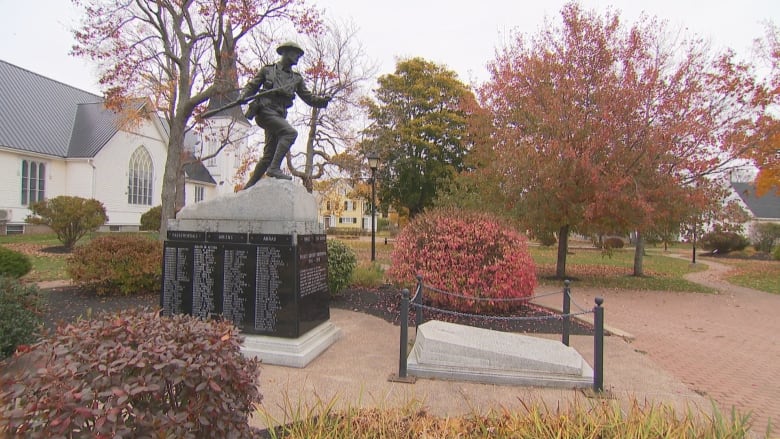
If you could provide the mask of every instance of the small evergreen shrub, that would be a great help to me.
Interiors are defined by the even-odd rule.
[[[143,214],[140,219],[140,231],[159,231],[161,223],[162,213],[162,206],[155,206]]]
[[[7,276],[15,278],[19,278],[27,274],[32,268],[32,264],[28,256],[0,245],[0,276]]]
[[[163,318],[154,312],[133,310],[123,313],[105,314],[97,318],[58,328],[56,334],[34,346],[30,354],[44,364],[27,370],[0,388],[0,430],[21,437],[137,437],[204,438],[252,437],[247,417],[262,399],[257,386],[259,361],[245,357],[240,352],[241,343],[238,330],[226,321],[202,320],[184,315]]]
[[[118,291],[125,295],[139,293],[159,293],[161,287],[162,265],[162,242],[140,235],[126,235],[111,235],[101,236],[76,249],[68,262],[68,271],[74,283],[82,287],[93,289],[100,295]]]
[[[728,253],[734,251],[740,251],[745,249],[749,244],[747,238],[735,232],[727,231],[717,229],[703,235],[699,242],[702,249],[722,254]]]
[[[357,264],[357,259],[353,250],[341,241],[332,239],[327,241],[328,251],[328,285],[331,296],[337,296],[349,285],[354,271]]]
[[[34,285],[23,285],[16,280],[0,275],[0,359],[10,356],[18,346],[35,342],[42,324],[41,316],[43,304],[38,288]]]
[[[554,234],[550,232],[546,232],[538,235],[537,239],[541,246],[550,247],[557,244],[557,240]]]
[[[757,251],[768,253],[771,253],[773,248],[775,247],[775,243],[780,239],[780,224],[774,223],[759,223],[751,231],[751,241]]]
[[[607,237],[603,242],[603,248],[608,249],[622,249],[624,246],[624,242],[622,239],[615,237]]]
[[[96,230],[108,220],[104,205],[99,200],[70,196],[60,196],[33,203],[29,206],[32,214],[25,219],[29,223],[49,226],[56,234],[58,238],[68,250],[72,249],[77,241],[86,234]]]
[[[484,298],[519,298],[531,296],[536,285],[535,265],[528,251],[525,237],[485,214],[456,212],[448,210],[436,210],[416,216],[397,238],[392,256],[392,265],[386,274],[394,281],[407,284],[414,282],[417,274],[422,275],[424,283],[447,292],[466,296]],[[466,312],[510,309],[517,306],[519,302],[496,301],[492,302],[475,302],[441,294],[427,294],[433,306]]]

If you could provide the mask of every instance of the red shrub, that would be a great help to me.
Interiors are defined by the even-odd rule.
[[[68,271],[75,284],[81,287],[93,289],[100,295],[119,292],[125,295],[144,293],[156,293],[160,291],[162,271],[162,242],[143,235],[127,234],[101,236],[74,250],[68,262]]]
[[[421,274],[426,284],[451,293],[480,298],[519,298],[531,296],[536,285],[535,266],[527,248],[527,241],[524,236],[504,226],[487,215],[474,213],[468,214],[446,210],[439,210],[418,215],[402,232],[396,241],[392,258],[392,265],[386,274],[392,279],[401,283],[413,283],[417,274]],[[426,297],[430,297],[433,306],[465,311],[512,308],[511,302],[482,302],[478,303],[440,294],[429,294],[426,290]]]
[[[152,312],[133,311],[119,314],[106,314],[100,318],[58,328],[56,334],[36,345],[28,355],[36,364],[14,379],[3,378],[0,393],[0,432],[21,437],[174,437],[178,438],[215,437],[252,437],[247,418],[261,398],[257,385],[259,361],[242,357],[237,329],[227,322],[205,321],[183,315],[161,317]]]

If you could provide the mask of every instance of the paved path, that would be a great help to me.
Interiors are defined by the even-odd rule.
[[[269,365],[261,365],[260,388],[263,398],[260,415],[253,419],[253,425],[261,427],[286,423],[294,419],[319,414],[318,409],[332,404],[337,408],[371,407],[388,408],[394,407],[423,408],[431,414],[450,417],[478,413],[526,410],[526,405],[543,404],[551,411],[575,404],[580,406],[616,402],[626,410],[634,402],[664,404],[673,407],[680,415],[688,409],[708,412],[710,405],[707,400],[694,392],[643,354],[638,353],[620,337],[605,337],[605,387],[615,400],[588,399],[578,390],[506,386],[419,378],[413,385],[387,381],[390,375],[398,372],[399,342],[399,327],[367,314],[331,308],[331,320],[342,332],[343,337],[303,369]],[[570,344],[590,363],[593,357],[593,336],[573,336]],[[561,339],[558,334],[549,338]],[[415,332],[410,327],[410,337]]]
[[[762,433],[771,417],[775,436],[780,432],[780,296],[733,285],[721,280],[730,267],[707,259],[701,262],[708,266],[708,270],[687,275],[686,279],[717,289],[717,294],[585,289],[571,289],[574,300],[582,306],[592,307],[595,295],[605,297],[605,322],[634,335],[632,345],[639,352],[643,352],[662,368],[678,378],[691,389],[716,401],[722,412],[729,415],[733,406],[744,413],[753,412],[754,430]]]

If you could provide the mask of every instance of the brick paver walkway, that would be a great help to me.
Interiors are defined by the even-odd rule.
[[[595,295],[605,297],[605,323],[628,332],[634,336],[633,345],[637,351],[645,353],[661,367],[681,380],[693,390],[714,400],[724,415],[729,416],[733,406],[743,413],[752,412],[755,432],[763,433],[771,417],[774,435],[780,434],[780,323],[780,296],[732,285],[722,280],[723,274],[732,268],[708,259],[702,262],[710,268],[706,271],[687,275],[688,279],[717,289],[719,294],[681,293],[650,291],[601,290],[572,288],[572,296],[580,306],[592,308]]]

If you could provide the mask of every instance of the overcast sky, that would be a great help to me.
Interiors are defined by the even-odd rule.
[[[457,72],[465,83],[485,81],[488,77],[485,66],[494,56],[495,48],[502,45],[515,30],[528,35],[537,33],[546,18],[557,20],[565,0],[500,0],[469,1],[449,0],[392,0],[388,1],[356,0],[309,0],[324,10],[327,17],[351,20],[358,28],[358,35],[368,55],[379,64],[379,74],[392,73],[397,57],[419,56],[444,65]],[[95,71],[88,61],[68,56],[73,41],[69,30],[77,23],[78,16],[68,0],[0,0],[0,59],[81,89],[99,93]],[[749,57],[753,40],[764,35],[763,21],[770,20],[780,26],[780,0],[710,0],[656,0],[651,2],[611,0],[581,0],[582,7],[604,11],[609,5],[620,11],[624,22],[633,23],[642,12],[670,21],[671,25],[685,28],[691,33],[710,40],[717,47],[730,47],[745,57]]]

